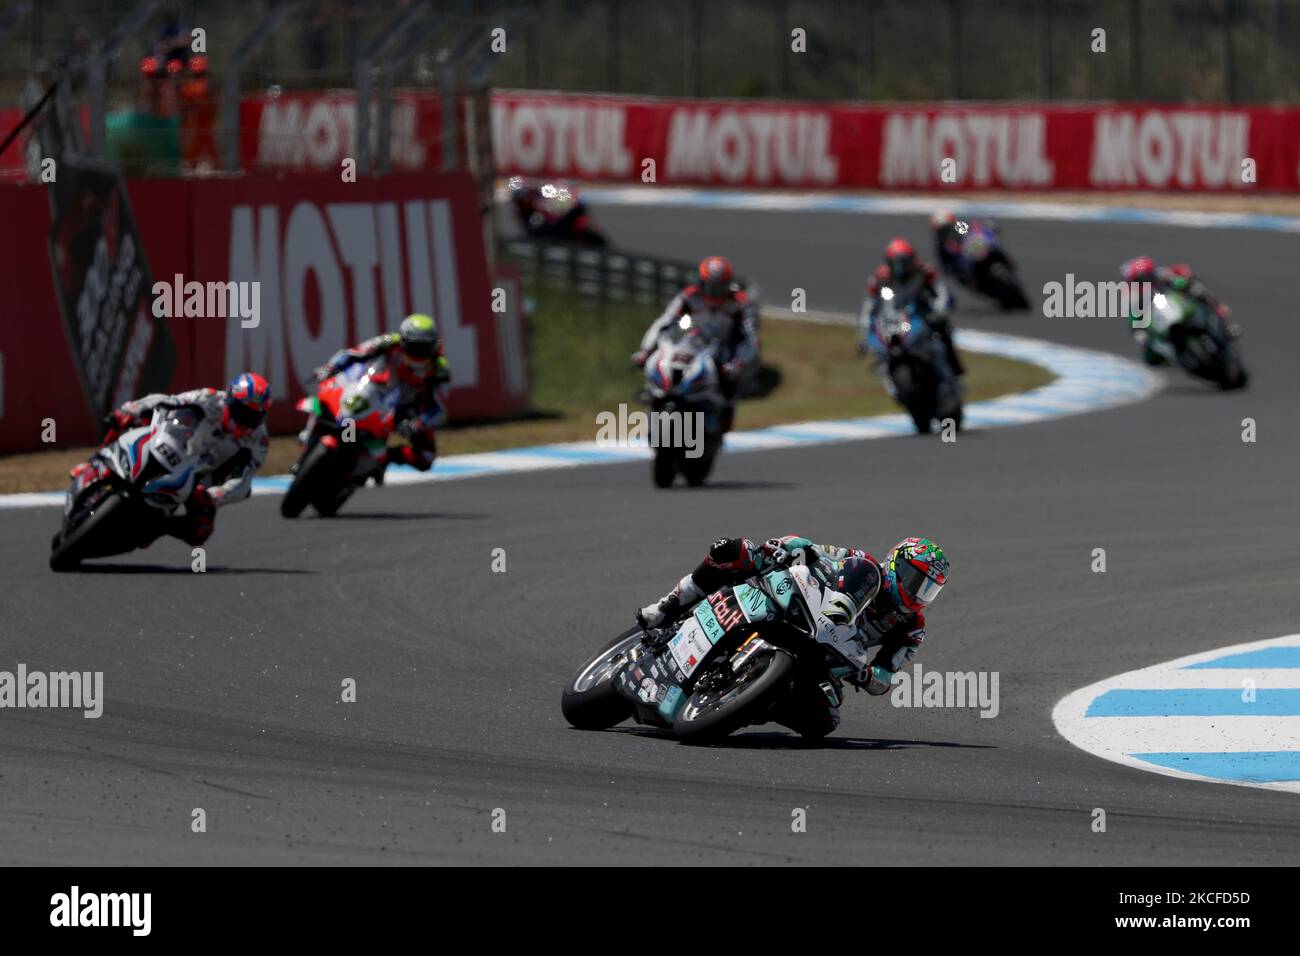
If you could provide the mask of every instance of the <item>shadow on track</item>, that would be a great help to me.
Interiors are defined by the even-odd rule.
[[[219,566],[208,566],[204,572],[196,572],[188,565],[134,564],[81,564],[74,570],[63,573],[133,574],[181,574],[198,576],[203,574],[214,575],[315,575],[316,571],[292,568],[235,567]]]
[[[689,490],[693,491],[722,490],[728,491],[749,490],[767,490],[784,489],[798,487],[797,483],[784,481],[758,480],[709,480],[704,485]]]
[[[708,746],[726,749],[801,750],[814,749],[847,750],[900,750],[918,748],[997,749],[993,744],[965,744],[947,741],[933,741],[910,739],[881,739],[831,736],[814,740],[806,740],[790,732],[770,731],[734,734]],[[676,739],[665,729],[643,726],[620,726],[609,729],[616,733],[669,741]]]
[[[353,511],[351,512],[341,512],[331,517],[327,518],[318,515],[308,518],[308,520],[326,521],[353,520],[435,520],[440,519],[463,520],[483,520],[491,515],[480,513],[420,512],[363,512]]]

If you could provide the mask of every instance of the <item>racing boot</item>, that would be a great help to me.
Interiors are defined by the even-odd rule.
[[[637,611],[635,615],[638,625],[653,636],[658,636],[659,630],[677,619],[685,608],[692,606],[706,595],[695,585],[692,575],[687,574],[674,589],[661,599]]]

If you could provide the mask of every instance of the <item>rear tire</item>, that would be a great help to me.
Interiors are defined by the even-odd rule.
[[[776,649],[764,657],[766,665],[761,672],[740,682],[734,682],[720,695],[696,690],[686,702],[673,724],[674,735],[683,743],[696,744],[714,742],[755,721],[753,717],[762,711],[778,695],[786,690],[796,671],[796,661],[787,651]]]
[[[612,678],[622,666],[608,667],[611,659],[628,651],[642,640],[643,633],[640,627],[633,627],[621,634],[584,664],[566,683],[562,694],[561,708],[565,718],[573,727],[584,730],[604,730],[632,717],[634,710],[632,703],[617,692]],[[600,674],[601,667],[609,668],[608,673]]]

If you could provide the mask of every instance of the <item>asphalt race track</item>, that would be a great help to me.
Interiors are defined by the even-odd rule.
[[[1066,277],[1112,280],[1123,257],[1148,251],[1162,261],[1190,260],[1236,312],[1252,387],[1225,395],[1174,372],[1153,400],[1111,411],[962,435],[956,443],[912,437],[722,457],[711,488],[655,491],[646,464],[602,466],[365,491],[335,520],[282,521],[275,497],[260,497],[222,513],[204,574],[190,574],[188,548],[172,541],[79,574],[53,575],[45,565],[56,509],[0,510],[2,668],[104,670],[105,715],[94,721],[70,711],[0,711],[0,859],[9,863],[503,863],[1300,864],[1300,814],[1293,794],[1173,779],[1105,762],[1073,747],[1055,732],[1049,713],[1063,694],[1103,677],[1183,655],[1300,631],[1300,555],[1296,545],[1300,328],[1293,310],[1300,237],[1249,231],[1016,221],[1004,233],[1032,289]],[[880,552],[906,533],[936,536],[954,564],[918,662],[927,668],[1000,672],[1000,713],[892,708],[888,699],[849,694],[838,734],[812,750],[783,733],[749,732],[722,747],[693,749],[641,728],[588,734],[568,728],[558,708],[561,684],[593,648],[630,624],[632,609],[661,594],[721,535],[794,533]],[[855,309],[865,273],[893,232],[922,237],[921,217],[598,208],[600,222],[629,247],[679,256],[726,252],[776,306],[804,287],[810,309]],[[959,324],[1135,354],[1124,327],[1101,319],[1000,318],[964,300]],[[807,833],[791,833],[792,809],[807,808]],[[1107,574],[1089,571],[1095,547],[1107,549]],[[1241,442],[1244,417],[1258,422],[1258,442]],[[507,572],[491,573],[492,549],[506,549]],[[339,701],[344,678],[357,680],[357,702]],[[193,809],[206,810],[207,833],[190,832]],[[1108,811],[1107,833],[1089,828],[1096,807]],[[506,832],[492,832],[494,809],[505,810]]]

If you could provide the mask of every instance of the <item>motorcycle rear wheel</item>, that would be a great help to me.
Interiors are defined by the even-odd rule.
[[[565,684],[561,701],[561,709],[566,719],[573,727],[584,730],[605,730],[633,716],[634,710],[632,703],[618,692],[613,679],[628,658],[628,652],[643,639],[644,634],[640,627],[633,627],[622,633],[584,664]]]

